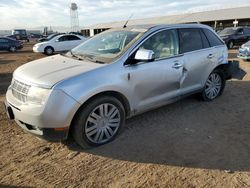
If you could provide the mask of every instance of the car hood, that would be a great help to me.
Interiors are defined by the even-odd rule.
[[[14,75],[15,79],[23,81],[23,82],[38,85],[43,87],[50,88],[57,83],[68,78],[78,75],[82,73],[87,72],[100,67],[105,66],[104,64],[100,64],[87,61],[82,61],[67,57],[60,55],[56,55],[54,56],[48,57],[37,60],[27,63],[15,70]]]
[[[226,34],[222,34],[222,35],[219,34],[220,37],[229,37],[231,35]]]

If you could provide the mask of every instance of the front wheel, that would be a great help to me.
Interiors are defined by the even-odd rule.
[[[16,50],[17,50],[15,46],[11,46],[9,49],[10,52],[16,52]]]
[[[89,102],[85,105],[80,110],[77,114],[75,119],[73,123],[73,136],[75,140],[81,147],[86,148],[90,146],[97,146],[105,144],[111,141],[116,137],[124,123],[125,119],[125,111],[123,106],[120,101],[113,97],[107,96],[102,97],[98,98]]]
[[[54,49],[51,47],[49,46],[45,48],[44,53],[47,55],[52,55],[54,53]]]
[[[226,81],[224,75],[222,71],[218,70],[214,70],[209,76],[205,84],[205,86],[201,94],[203,100],[206,101],[211,101],[218,97],[219,96],[223,93]]]

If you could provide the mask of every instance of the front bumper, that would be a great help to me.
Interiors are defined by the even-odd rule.
[[[236,56],[239,58],[247,60],[250,60],[250,51],[244,48],[240,48],[239,51],[238,55]]]
[[[43,53],[44,52],[44,48],[43,47],[34,45],[33,48],[33,52],[39,53]]]
[[[75,100],[60,90],[52,90],[48,99],[48,100],[44,106],[40,106],[34,105],[24,104],[17,100],[12,94],[11,89],[8,89],[6,96],[5,107],[6,105],[6,111],[10,119],[14,119],[19,126],[26,131],[44,139],[51,141],[59,141],[67,139],[70,124],[77,110],[81,106]]]

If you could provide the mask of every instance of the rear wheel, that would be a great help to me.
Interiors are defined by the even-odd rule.
[[[211,101],[213,100],[222,94],[224,90],[226,80],[225,82],[225,80],[223,72],[219,70],[214,70],[209,76],[205,84],[205,86],[201,94],[203,100],[206,101]]]
[[[54,49],[51,47],[49,46],[45,48],[44,53],[47,55],[52,55],[54,53]]]
[[[125,119],[125,111],[123,106],[121,102],[115,98],[107,96],[104,96],[91,101],[80,110],[77,115],[73,123],[73,136],[75,140],[81,147],[86,148],[90,146],[97,146],[105,144],[111,141],[116,137],[124,123]]]

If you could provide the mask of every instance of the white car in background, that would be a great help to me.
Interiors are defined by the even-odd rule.
[[[55,37],[48,41],[43,42],[35,44],[33,47],[33,51],[36,52],[40,53],[44,53],[47,55],[51,55],[55,52],[59,52],[68,51],[72,49],[80,44],[86,40],[88,38],[79,35],[71,34],[63,34]]]

